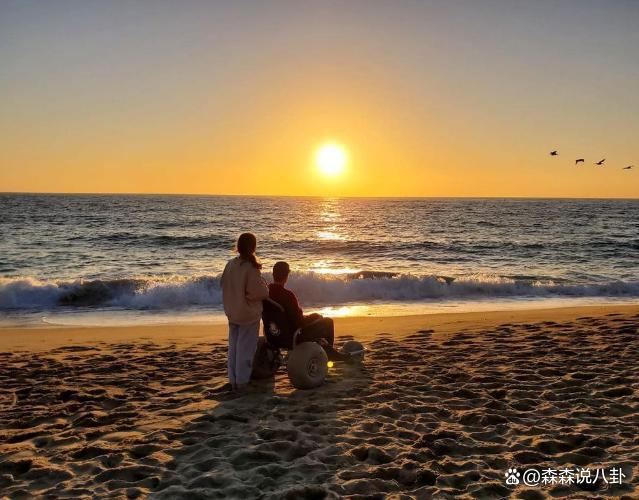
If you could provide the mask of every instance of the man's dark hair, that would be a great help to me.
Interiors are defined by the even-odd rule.
[[[283,261],[279,261],[274,264],[273,269],[273,277],[274,281],[280,281],[288,276],[290,272],[290,268],[288,263]]]

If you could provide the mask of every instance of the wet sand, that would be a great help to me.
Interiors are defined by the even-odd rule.
[[[520,498],[625,496],[636,499],[639,469],[639,306],[595,307],[381,318],[344,318],[337,321],[338,344],[353,337],[364,341],[369,350],[363,367],[335,365],[325,385],[309,392],[292,389],[284,371],[241,397],[218,392],[225,380],[224,326],[177,325],[119,328],[0,329],[0,494],[10,498],[98,496],[176,498],[321,498],[325,497]],[[626,476],[617,486],[607,483],[507,487],[504,473],[510,468],[621,468]]]

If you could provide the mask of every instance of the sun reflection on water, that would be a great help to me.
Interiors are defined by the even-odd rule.
[[[328,198],[321,203],[320,208],[320,216],[323,221],[333,221],[336,219],[340,219],[342,215],[339,209],[340,199]]]
[[[319,231],[315,234],[319,239],[326,240],[343,241],[347,239],[348,238],[344,235],[340,234],[336,232],[328,231]]]
[[[320,205],[319,219],[324,222],[316,233],[317,240],[326,241],[345,241],[349,239],[347,235],[340,231],[342,215],[339,209],[340,200],[336,199],[325,199]]]
[[[340,307],[330,306],[324,307],[318,310],[314,311],[324,316],[333,317],[344,317],[355,316],[359,317],[364,316],[368,316],[372,315],[372,311],[370,306],[365,305],[354,305],[350,306],[338,306]]]
[[[320,274],[337,275],[344,275],[357,273],[361,270],[356,268],[340,267],[335,267],[335,263],[329,261],[323,260],[315,261],[310,267],[310,271]]]

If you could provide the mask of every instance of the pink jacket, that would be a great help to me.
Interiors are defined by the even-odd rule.
[[[238,256],[227,262],[221,278],[220,285],[222,290],[224,310],[229,322],[240,325],[250,324],[260,320],[262,311],[262,300],[268,298],[269,292],[267,285],[261,275],[260,271],[249,262],[242,260]]]

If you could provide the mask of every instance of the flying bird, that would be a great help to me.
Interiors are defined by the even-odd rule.
[[[550,155],[553,156],[557,156],[558,154],[557,150],[554,150],[550,152]]]
[[[576,159],[575,164],[576,165],[580,163],[582,163],[586,160],[583,158],[578,158],[580,159]]]
[[[631,164],[630,166],[624,167],[623,170],[629,170],[633,168],[633,167]]]
[[[603,164],[605,161],[605,159],[604,159],[600,160],[601,161],[595,163],[595,165],[602,166],[603,166]]]

